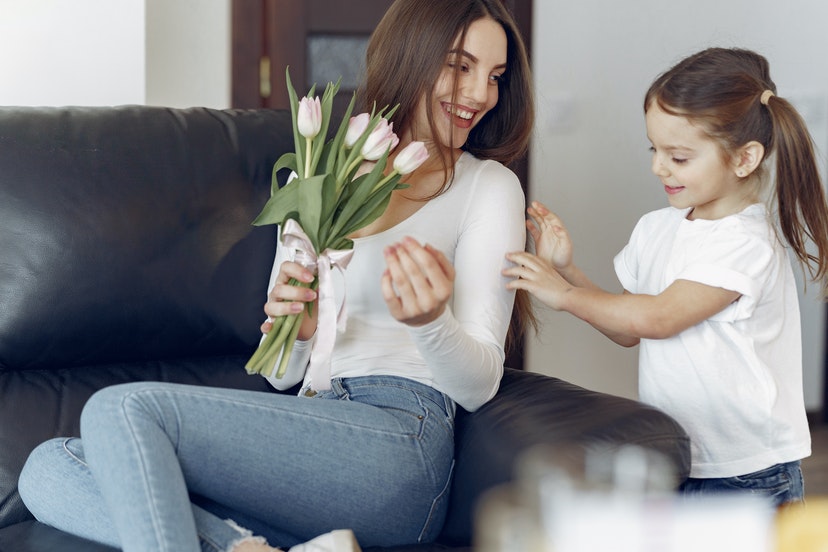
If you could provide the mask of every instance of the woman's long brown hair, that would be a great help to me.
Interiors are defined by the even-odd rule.
[[[446,62],[446,56],[458,38],[462,42],[470,25],[479,19],[490,17],[502,26],[507,36],[507,67],[499,86],[499,99],[494,108],[473,128],[463,149],[482,159],[490,159],[509,164],[526,153],[534,122],[534,101],[531,74],[526,49],[514,19],[499,0],[395,0],[373,33],[367,51],[365,80],[358,94],[365,110],[369,111],[375,106],[400,105],[393,117],[395,130],[399,135],[411,129],[419,100],[431,103],[434,86]],[[537,327],[537,321],[527,292],[518,291],[506,346],[515,344],[527,326]],[[443,186],[437,195],[449,189],[453,175],[453,164],[449,147],[441,156],[445,177]],[[428,117],[431,134],[437,136],[436,125],[429,110]]]

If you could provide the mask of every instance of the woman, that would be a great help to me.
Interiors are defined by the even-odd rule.
[[[402,146],[415,139],[427,143],[430,160],[407,178],[408,188],[396,192],[383,216],[354,236],[354,256],[344,277],[349,313],[348,329],[338,336],[332,359],[330,390],[293,396],[156,383],[136,383],[102,389],[91,398],[81,416],[82,439],[53,439],[34,451],[21,476],[20,493],[37,518],[62,529],[130,551],[273,550],[266,543],[286,547],[338,528],[350,528],[364,546],[388,546],[433,540],[439,534],[445,515],[453,465],[453,423],[455,404],[474,411],[496,394],[503,368],[504,344],[515,297],[500,274],[505,253],[524,246],[523,196],[517,177],[502,165],[525,151],[533,120],[530,76],[525,51],[512,19],[497,0],[396,0],[376,30],[368,49],[366,83],[360,95],[367,105],[401,105],[393,121]],[[290,277],[308,281],[313,275],[292,261],[277,261],[265,313],[272,318],[316,300],[312,290],[286,285]],[[316,321],[305,317],[286,377],[271,383],[285,389],[304,378]]]

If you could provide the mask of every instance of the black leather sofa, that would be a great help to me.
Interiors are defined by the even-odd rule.
[[[68,535],[33,520],[16,491],[17,476],[31,448],[54,435],[77,435],[79,414],[86,399],[100,387],[133,380],[159,380],[270,391],[263,379],[245,374],[243,366],[257,343],[268,276],[276,243],[273,228],[250,225],[269,195],[273,162],[292,147],[289,114],[273,110],[170,109],[140,106],[115,107],[0,108],[0,550],[18,552],[100,552],[112,549]],[[633,401],[586,390],[551,377],[508,369],[497,397],[475,413],[460,412],[457,424],[457,466],[448,518],[438,543],[401,548],[397,550],[460,550],[469,548],[476,501],[487,488],[512,479],[515,459],[532,444],[574,445],[635,443],[665,453],[681,478],[689,471],[689,442],[681,427],[665,414]]]

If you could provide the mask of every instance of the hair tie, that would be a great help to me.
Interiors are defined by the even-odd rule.
[[[768,89],[767,89],[761,94],[760,99],[760,103],[763,105],[767,106],[770,98],[771,97],[775,95],[773,91]]]

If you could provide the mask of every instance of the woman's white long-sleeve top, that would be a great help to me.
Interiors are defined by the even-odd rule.
[[[507,279],[500,274],[506,264],[505,253],[525,248],[525,198],[519,181],[513,172],[498,162],[478,159],[464,152],[456,164],[453,183],[447,192],[427,202],[411,216],[386,231],[354,240],[354,255],[343,276],[335,271],[337,299],[346,301],[347,325],[345,332],[338,333],[332,357],[331,376],[344,378],[373,375],[390,375],[410,378],[440,390],[470,412],[477,409],[496,393],[503,371],[505,339],[512,313],[515,293],[506,289]],[[419,327],[407,326],[391,317],[382,295],[380,280],[386,266],[382,250],[406,236],[410,236],[443,252],[456,269],[454,292],[447,309],[438,319]],[[287,372],[282,379],[268,378],[277,389],[287,389],[304,378],[307,386],[306,369],[313,344],[312,340],[296,343]],[[286,253],[280,246],[271,278],[271,288]]]

